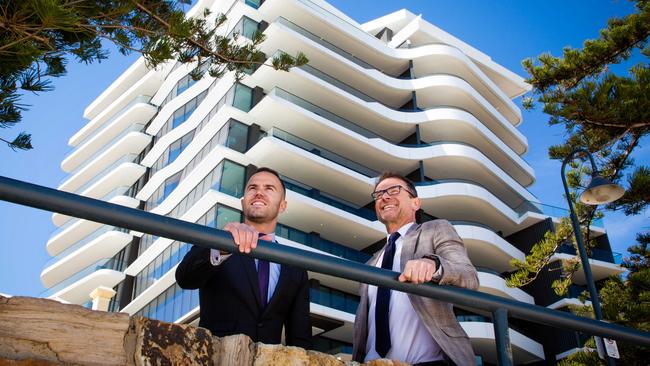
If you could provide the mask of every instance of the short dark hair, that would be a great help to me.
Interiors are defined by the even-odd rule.
[[[406,185],[406,187],[411,195],[414,197],[418,197],[416,188],[412,181],[406,177],[396,172],[390,171],[384,171],[377,179],[373,191],[376,190],[377,186],[384,180],[391,178],[395,178],[403,181]]]
[[[260,167],[255,170],[255,171],[251,176],[251,177],[256,174],[264,172],[269,173],[277,177],[281,184],[283,192],[283,195],[286,196],[286,189],[285,185],[278,172],[270,168],[266,167]]]

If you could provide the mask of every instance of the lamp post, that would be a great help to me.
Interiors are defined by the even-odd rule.
[[[591,154],[586,149],[576,149],[569,154],[563,161],[561,171],[562,179],[566,197],[570,211],[570,216],[583,269],[590,296],[590,297],[596,320],[602,320],[602,314],[598,295],[593,278],[590,266],[584,244],[578,219],[570,195],[566,180],[565,169],[567,164],[574,159],[575,154],[582,153],[588,156],[592,169],[592,179],[588,186],[580,196],[580,201],[585,204],[597,206],[599,204],[612,202],[620,198],[624,193],[624,189],[602,177],[598,173],[597,167]],[[605,353],[605,358],[607,361],[608,365],[614,365],[614,361]],[[595,337],[599,347],[604,350],[601,337]]]

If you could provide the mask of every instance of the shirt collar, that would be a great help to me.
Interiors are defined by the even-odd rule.
[[[414,223],[415,222],[409,222],[398,229],[397,232],[399,232],[400,236],[400,238],[403,238]],[[389,238],[391,234],[387,234],[387,238]]]

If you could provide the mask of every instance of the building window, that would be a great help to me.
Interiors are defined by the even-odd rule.
[[[228,38],[232,38],[233,34],[237,34],[247,38],[253,40],[255,35],[258,31],[259,27],[259,23],[245,16],[243,16],[237,24],[233,28],[228,37]]]
[[[191,131],[170,145],[167,162],[165,165],[171,164],[189,144],[192,140],[194,136],[194,131]]]

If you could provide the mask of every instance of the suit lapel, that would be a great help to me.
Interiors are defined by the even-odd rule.
[[[420,229],[421,225],[414,223],[409,229],[405,235],[402,242],[402,249],[400,259],[400,272],[404,272],[405,263],[409,260],[413,259],[413,255],[416,249],[418,239],[421,231]]]
[[[245,256],[239,255],[242,263],[242,266],[250,283],[250,287],[249,287],[252,291],[255,302],[255,306],[258,310],[261,306],[261,297],[259,293],[259,283],[257,270],[255,266],[255,262],[253,258]]]

